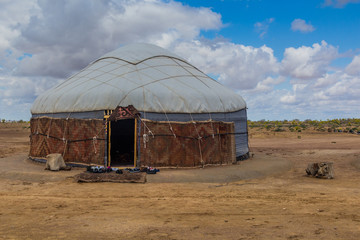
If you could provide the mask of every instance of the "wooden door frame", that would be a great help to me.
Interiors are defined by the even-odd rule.
[[[105,115],[104,118],[106,119],[107,123],[107,155],[107,167],[111,166],[111,122],[115,120],[128,119],[133,119],[134,121],[134,167],[136,167],[137,159],[137,152],[138,148],[137,144],[138,140],[137,135],[138,135],[137,130],[138,125],[137,120],[139,114],[137,110],[131,105],[127,106],[129,107],[118,107],[114,110],[109,110],[105,111]]]

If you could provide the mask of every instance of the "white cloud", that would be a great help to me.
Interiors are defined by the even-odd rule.
[[[292,104],[296,103],[296,97],[297,96],[293,95],[287,94],[289,95],[282,96],[280,99],[281,102],[287,104]]]
[[[270,18],[268,19],[267,19],[261,22],[256,22],[254,25],[255,29],[259,34],[260,32],[260,38],[263,38],[268,31],[270,24],[274,22],[275,20],[275,18]]]
[[[306,119],[308,115],[312,118],[323,119],[329,118],[329,114],[334,118],[354,117],[357,113],[360,97],[357,90],[360,89],[360,78],[350,76],[342,72],[335,72],[337,73],[327,74],[325,78],[320,78],[315,81],[304,84],[294,84],[292,90],[288,90],[282,93],[284,94],[278,96],[282,105],[279,106],[284,110],[287,109],[286,113],[295,116],[292,118]],[[289,109],[285,107],[289,105]]]
[[[360,75],[360,55],[358,55],[354,57],[351,63],[347,66],[345,70],[349,75],[358,76]]]
[[[37,7],[36,0],[20,1],[22,0],[2,0],[0,3],[0,9],[2,9],[0,16],[0,53],[2,53],[7,49],[11,47],[11,42],[19,36],[20,34],[18,27],[23,24],[27,24],[30,18],[30,14],[36,14],[39,10]]]
[[[346,75],[348,74],[343,74],[337,82],[327,89],[326,88],[325,92],[328,96],[334,98],[332,99],[342,100],[346,99],[347,100],[355,99],[360,100],[360,96],[359,92],[360,86],[360,77],[354,77],[356,78]]]
[[[324,77],[321,77],[315,80],[314,84],[314,88],[323,89],[328,87],[336,83],[343,73],[340,71],[336,72],[331,74],[327,73],[322,76]]]
[[[274,77],[269,77],[271,76],[267,77],[262,81],[258,82],[257,87],[256,85],[255,89],[249,91],[256,93],[257,92],[267,92],[272,91],[274,86],[279,84],[285,81],[286,79],[286,78],[282,76]]]
[[[294,31],[299,31],[303,33],[312,32],[316,29],[311,25],[310,21],[309,23],[304,22],[306,21],[302,19],[295,19],[291,24],[291,30]]]
[[[277,73],[278,68],[278,64],[277,60],[274,56],[271,48],[264,46],[257,48],[250,46],[246,46],[223,41],[219,42],[206,42],[196,40],[198,41],[184,42],[177,45],[174,49],[176,53],[186,58],[197,67],[207,73],[219,76],[218,80],[228,86],[237,89],[251,89],[256,87],[258,83],[264,80],[270,75]]]
[[[281,63],[282,65],[282,71],[284,75],[288,75],[295,78],[302,79],[309,79],[322,77],[326,72],[328,67],[332,60],[338,57],[338,49],[328,44],[322,40],[321,45],[317,43],[313,44],[312,47],[303,46],[298,48],[286,48],[284,53],[284,57]]]
[[[7,78],[2,77],[0,80],[0,94],[2,97],[2,101],[5,101],[8,105],[12,105],[12,103],[17,102],[16,98],[17,99],[34,94],[34,87],[30,79],[28,78],[9,77]]]
[[[360,0],[325,0],[324,2],[324,6],[331,6],[337,8],[342,8],[346,6],[347,4],[352,3],[359,3],[360,1]]]
[[[66,77],[69,73],[83,67],[89,62],[109,51],[115,49],[120,45],[136,41],[149,42],[155,43],[163,47],[169,47],[179,40],[189,40],[195,38],[200,34],[200,30],[217,29],[222,28],[221,16],[207,8],[192,8],[177,2],[149,1],[124,1],[120,2],[112,1],[59,1],[55,3],[47,1],[38,1],[41,12],[31,17],[28,24],[22,25],[18,28],[20,32],[14,47],[19,51],[31,53],[33,57],[22,62],[17,70],[20,75]],[[44,62],[48,63],[45,67]]]
[[[317,119],[339,118],[350,117],[357,117],[359,113],[357,111],[360,100],[360,95],[357,90],[360,89],[360,78],[358,70],[359,57],[355,56],[352,62],[345,68],[339,68],[335,71],[330,66],[332,61],[339,57],[341,57],[336,48],[323,42],[320,44],[314,44],[311,46],[304,46],[297,48],[286,49],[284,53],[284,58],[280,64],[280,70],[277,77],[266,78],[266,80],[260,81],[254,89],[240,92],[244,97],[248,105],[249,119],[261,119],[265,116],[270,116],[274,119],[304,119],[308,118]],[[292,87],[278,89],[279,84]],[[270,83],[275,81],[273,85]]]
[[[308,84],[294,84],[292,87],[292,94],[290,91],[285,95],[281,97],[280,98],[280,102],[281,102],[285,104],[293,105],[294,104],[298,104],[302,100],[301,98],[303,90],[306,89],[307,85]]]

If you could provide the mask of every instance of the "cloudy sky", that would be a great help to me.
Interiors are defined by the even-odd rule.
[[[360,0],[307,0],[295,1],[279,0],[275,1],[255,0],[187,0],[181,1],[153,0],[0,0],[0,119],[30,120],[30,108],[36,96],[75,73],[100,56],[125,44],[136,42],[152,43],[174,52],[187,60],[209,75],[243,96],[248,106],[248,116],[250,120],[317,119],[360,118]]]

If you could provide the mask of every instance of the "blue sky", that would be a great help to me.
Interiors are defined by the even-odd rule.
[[[100,1],[86,0],[39,1],[35,0],[2,0],[0,4],[1,11],[0,20],[0,119],[27,120],[31,117],[30,108],[35,98],[40,94],[83,68],[92,61],[106,53],[126,44],[136,42],[146,42],[155,44],[174,52],[187,60],[197,67],[243,96],[248,105],[248,116],[250,120],[359,118],[360,112],[360,0],[277,1],[253,0],[166,1],[156,0],[129,0],[125,1],[109,0]]]
[[[324,40],[329,44],[339,47],[339,52],[355,51],[359,54],[360,24],[360,4],[347,4],[340,8],[335,5],[326,6],[325,2],[315,0],[305,1],[266,1],[256,0],[252,1],[230,0],[219,1],[215,0],[205,1],[181,1],[189,6],[208,7],[214,11],[221,14],[223,22],[226,26],[219,31],[203,31],[202,34],[208,38],[213,38],[220,36],[227,38],[232,42],[259,47],[265,44],[274,50],[274,55],[281,60],[285,48],[292,47],[310,46],[314,43],[318,43]],[[294,19],[302,19],[314,26],[315,30],[311,32],[303,33],[291,30],[291,24]],[[254,25],[259,22],[264,24],[269,19],[274,19],[272,23],[269,23],[266,32],[263,37],[259,37],[259,32]]]

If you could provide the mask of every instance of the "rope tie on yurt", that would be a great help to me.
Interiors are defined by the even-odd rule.
[[[167,116],[166,112],[164,110],[164,113],[166,117],[167,121],[169,125],[169,128],[172,133],[174,137],[175,139],[176,137],[176,136],[174,132],[171,124],[170,121]]]
[[[201,140],[202,138],[199,133],[196,126],[196,123],[193,118],[191,113],[189,113],[193,124],[196,132],[198,136],[198,139]]]
[[[147,134],[145,132],[143,135],[143,142],[145,150],[146,148],[146,143],[149,142],[149,138]]]
[[[164,113],[166,118],[169,125],[170,130],[172,133],[175,139],[176,137],[176,135],[173,130],[172,126],[168,117],[165,110],[157,98],[156,99],[159,105],[162,109]]]
[[[94,152],[96,155],[97,151],[96,145],[97,141],[97,136],[94,136],[93,138],[93,142]]]
[[[198,136],[198,144],[199,148],[200,160],[202,166],[204,166],[204,163],[202,155],[201,144],[202,138],[199,133],[196,126],[196,123],[193,118],[191,113],[189,113],[193,124],[196,132]]]
[[[212,117],[210,111],[209,114],[210,119],[209,119],[211,126],[213,134],[212,132],[212,137],[214,140],[215,134],[214,128],[213,125],[212,121],[213,123]]]
[[[67,126],[67,122],[68,124],[69,117],[67,117],[66,120],[63,134],[63,138],[62,138],[64,145],[63,158],[65,155],[67,146],[68,142],[68,141],[65,137]]]
[[[62,156],[64,157],[66,152],[68,142],[69,141],[65,140],[65,144],[63,154]]]
[[[66,118],[65,124],[63,132],[63,136],[62,140],[65,144],[65,141],[67,141],[65,138],[66,131],[67,127],[68,118]]]
[[[152,137],[153,138],[154,138],[154,134],[153,133],[143,120],[142,120],[140,116],[138,116],[138,118],[140,121],[144,126],[143,140],[144,148],[146,148],[146,143],[149,142],[149,136],[151,133]],[[145,132],[145,127],[148,131],[148,133]],[[144,113],[144,118],[145,116],[145,111]]]
[[[204,163],[202,155],[201,147],[201,143],[199,138],[198,142],[199,146],[200,157],[200,161],[202,165],[202,167],[204,167]]]
[[[147,142],[149,141],[148,136],[149,135],[151,134],[152,136],[152,138],[154,138],[154,134],[153,133],[143,120],[142,120],[140,116],[138,116],[138,118],[143,125],[144,123],[144,128],[145,126],[144,130],[143,139],[143,142],[146,137],[147,139],[146,143]],[[148,130],[148,133],[145,132],[145,128]],[[144,141],[144,145],[146,149],[145,143]]]
[[[221,136],[220,135],[219,126],[217,129],[218,135],[219,149],[220,147],[219,151],[221,152],[222,150],[221,143],[220,145],[221,141]]]
[[[174,137],[175,139],[176,137],[176,136],[174,132],[170,123],[169,121],[170,129]]]
[[[51,126],[52,118],[50,118],[49,126],[47,136],[47,138],[49,138]]]
[[[106,120],[104,125],[103,123],[103,125],[102,130],[101,128],[93,138],[93,145],[95,154],[97,153],[97,149],[96,146],[99,134],[103,131],[104,131],[107,126],[108,120]]]
[[[212,119],[210,119],[211,126],[212,130],[212,137],[214,140],[215,136],[215,133],[212,121]]]
[[[99,135],[99,134],[106,129],[108,121],[107,119],[103,125],[103,128],[99,130],[95,136],[96,136],[97,139]]]
[[[143,123],[146,128],[148,131],[148,135],[151,134],[154,139],[154,134],[153,133],[150,129],[146,124],[144,121],[142,121],[142,120],[139,116],[139,121],[140,119],[141,123]],[[145,128],[144,130],[144,134],[147,134],[145,132]]]
[[[40,118],[38,118],[36,132],[34,133],[39,134],[39,133],[38,129],[39,131]]]

